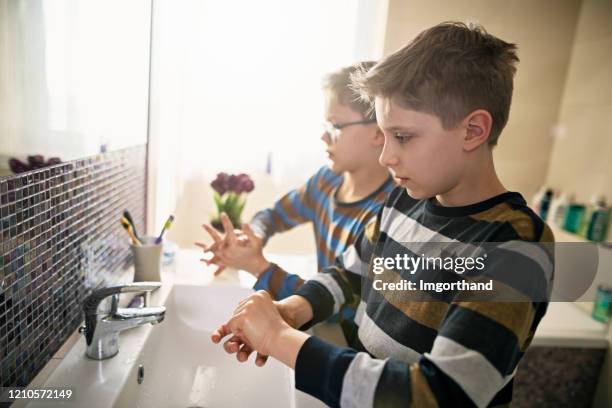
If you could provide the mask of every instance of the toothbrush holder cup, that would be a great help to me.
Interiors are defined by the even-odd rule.
[[[149,281],[161,281],[161,264],[162,244],[155,244],[156,238],[148,236],[139,238],[142,243],[141,246],[131,245],[134,261],[134,282]]]

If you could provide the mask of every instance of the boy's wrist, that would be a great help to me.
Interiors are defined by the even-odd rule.
[[[283,325],[273,336],[269,345],[270,355],[291,368],[294,369],[299,351],[310,335],[293,328],[288,325]]]
[[[254,276],[259,279],[259,278],[271,265],[271,263],[264,258],[266,257],[261,256],[259,257],[255,257],[248,271],[250,273]]]
[[[279,310],[284,319],[294,328],[298,329],[313,319],[313,312],[312,307],[308,301],[304,297],[296,295],[292,295],[278,302],[277,302]]]

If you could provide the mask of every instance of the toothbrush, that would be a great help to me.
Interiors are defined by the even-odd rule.
[[[136,228],[136,226],[130,213],[127,209],[125,211],[124,209],[123,215],[129,222],[132,227],[134,234],[136,237],[136,238],[140,240],[140,238]]]
[[[156,239],[155,244],[160,244],[162,241],[163,236],[166,230],[170,228],[174,220],[174,216],[172,215],[170,215],[166,221],[158,238]]]
[[[131,238],[132,240],[133,245],[140,246],[141,244],[140,240],[135,235],[132,227],[128,220],[124,217],[121,217],[120,223],[127,232]]]

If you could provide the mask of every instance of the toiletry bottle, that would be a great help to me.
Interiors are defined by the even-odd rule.
[[[541,218],[545,221],[547,220],[548,215],[551,202],[554,194],[553,190],[549,189],[547,189],[540,203],[539,214]]]
[[[600,197],[596,195],[592,195],[588,206],[586,206],[584,215],[583,215],[579,230],[577,231],[578,235],[586,239],[587,239],[587,234],[591,219],[595,209],[598,207],[598,202],[600,201]]]
[[[607,206],[604,198],[601,196],[591,214],[587,231],[586,238],[592,241],[600,242],[605,240],[607,235],[607,230],[609,222],[610,210]]]
[[[577,233],[579,231],[584,215],[585,210],[585,206],[581,204],[575,203],[570,203],[568,207],[563,225],[563,228],[569,232],[573,233]]]
[[[533,211],[537,214],[541,213],[540,212],[540,205],[546,191],[546,187],[542,186],[534,195],[529,205]]]
[[[593,304],[592,317],[597,320],[606,323],[610,321],[610,315],[612,303],[612,287],[608,285],[599,285],[597,289],[596,296],[595,300]]]
[[[550,207],[549,214],[548,218],[550,223],[554,225],[559,227],[563,227],[569,204],[573,202],[573,194],[568,194],[567,192],[563,192],[563,193],[553,200]]]

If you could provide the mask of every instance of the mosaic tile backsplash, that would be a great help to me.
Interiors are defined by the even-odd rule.
[[[145,207],[145,173],[146,149],[144,145],[73,161],[27,173],[0,179],[0,383],[4,386],[26,386],[82,322],[82,302],[94,287],[114,282],[131,263],[131,255],[126,234],[118,221],[124,209],[129,209],[139,230],[143,231]]]

